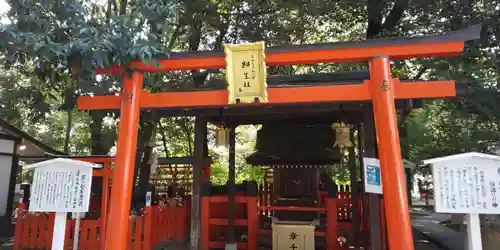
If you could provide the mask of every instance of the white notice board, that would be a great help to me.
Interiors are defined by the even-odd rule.
[[[495,161],[475,157],[473,158],[439,162],[432,164],[434,183],[435,210],[439,213],[487,214],[500,214],[500,165]]]
[[[92,168],[84,167],[67,166],[60,164],[52,164],[54,165],[35,168],[30,202],[29,211],[34,212],[88,212],[89,206],[90,194],[91,190]]]
[[[374,158],[363,158],[364,168],[364,174],[365,192],[370,193],[382,194],[383,193],[382,184],[382,179],[381,175],[380,162],[378,159]]]

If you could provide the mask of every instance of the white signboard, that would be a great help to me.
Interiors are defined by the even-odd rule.
[[[34,173],[32,190],[30,202],[29,211],[34,212],[88,212],[89,206],[91,181],[92,177],[92,168],[78,167],[69,167],[62,165],[55,165],[36,168]]]
[[[150,207],[152,202],[152,192],[150,191],[146,193],[146,200],[145,204],[146,203],[145,205],[148,207]]]
[[[467,214],[471,213],[484,214],[500,214],[500,163],[489,159],[473,158],[441,162],[432,165],[434,184],[435,210],[439,213],[460,213]]]
[[[435,211],[439,213],[453,213],[466,214],[465,218],[468,225],[467,232],[467,244],[466,246],[468,250],[482,250],[482,240],[479,214],[500,214],[500,199],[499,195],[500,189],[500,156],[484,154],[475,152],[461,154],[431,159],[424,161],[424,164],[432,164],[434,183]]]
[[[365,192],[370,193],[381,194],[383,193],[382,182],[380,163],[378,159],[374,158],[365,158],[363,159],[364,165],[364,174]]]
[[[92,172],[93,168],[99,167],[99,165],[85,162],[68,159],[58,158],[26,166],[25,169],[34,169],[33,183],[31,189],[31,194],[29,211],[34,212],[56,212],[52,242],[52,250],[64,250],[67,212],[78,213],[83,213],[88,212],[91,188]],[[79,214],[74,214],[77,218],[77,225],[75,228],[75,239],[78,239],[79,227]],[[75,245],[77,245],[78,240],[75,240]]]

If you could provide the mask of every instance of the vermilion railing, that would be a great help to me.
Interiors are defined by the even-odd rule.
[[[337,199],[338,221],[351,221],[353,217],[353,204],[351,192],[351,189],[349,185],[338,185],[337,188]],[[269,216],[271,211],[270,209],[274,203],[274,188],[272,183],[268,183],[267,185],[259,185],[259,200],[260,214],[265,216]],[[325,207],[325,200],[327,197],[327,192],[319,192],[319,207]],[[358,202],[358,210],[362,215],[362,208],[361,195],[359,195],[360,198]]]
[[[153,246],[163,241],[174,239],[182,240],[186,237],[189,230],[189,204],[183,207],[168,207],[158,206],[146,207],[140,216],[131,216],[129,221],[128,244],[128,250],[151,250]],[[54,213],[41,213],[29,214],[22,203],[18,208],[18,215],[16,225],[14,243],[14,250],[31,249],[51,249],[53,231],[54,217]],[[90,220],[82,219],[80,223],[80,228],[79,249],[96,250],[100,248],[101,232],[101,224],[100,220]],[[68,218],[66,229],[66,235],[65,249],[72,249],[75,221]]]
[[[217,239],[219,233],[224,231],[216,227],[226,226],[228,225],[228,221],[225,208],[227,208],[228,196],[205,196],[202,198],[201,213],[201,231],[200,244],[202,250],[207,250],[213,248],[224,248],[225,242]],[[241,226],[246,227],[247,240],[237,242],[238,249],[244,249],[257,250],[257,236],[259,228],[259,216],[258,197],[242,196],[235,196],[235,213],[236,215],[235,226]]]
[[[220,226],[227,226],[227,218],[224,210],[227,206],[227,196],[204,196],[202,200],[201,227],[201,249],[206,250],[212,248],[224,248],[224,242],[216,239],[220,232]],[[338,204],[342,202],[337,198],[326,197],[324,203],[324,207],[296,207],[274,206],[267,206],[266,211],[270,213],[273,211],[315,211],[321,213],[325,213],[327,217],[326,232],[315,232],[316,236],[325,236],[329,250],[339,250],[344,249],[339,242],[339,236],[344,231],[352,231],[353,227],[352,222],[343,222],[339,221],[338,212]],[[262,208],[258,206],[259,197],[235,196],[235,213],[236,215],[235,226],[239,226],[246,227],[247,240],[237,242],[238,249],[258,250],[257,240],[257,235],[271,234],[272,230],[259,229],[260,222],[259,213],[262,213]]]

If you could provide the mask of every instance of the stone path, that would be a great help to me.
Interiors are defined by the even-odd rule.
[[[436,245],[430,241],[428,237],[421,233],[416,230],[413,231],[414,236],[415,246],[415,250],[445,250],[440,248]],[[152,250],[188,250],[189,248],[188,244],[183,244],[172,242],[166,242],[164,243],[159,245],[153,248]],[[0,250],[11,250],[13,249],[12,245],[13,241],[8,241],[3,244],[5,245],[0,246]]]
[[[449,219],[449,215],[434,214],[424,211],[412,211],[413,233],[415,245],[415,250],[446,250],[433,242],[440,241],[440,244],[446,244],[446,240],[451,241],[456,243],[457,239],[457,234],[453,234],[454,230],[448,229],[438,224],[441,222]],[[186,243],[176,242],[163,242],[152,249],[155,250],[188,250],[190,246]],[[0,250],[12,250],[13,240],[7,240],[0,246]],[[460,250],[460,248],[456,249],[450,248],[454,250]],[[445,230],[441,231],[438,230]]]
[[[427,211],[411,211],[412,217],[412,224],[414,231],[419,233],[425,237],[430,241],[443,248],[449,250],[464,250],[464,242],[463,238],[460,233],[442,225],[440,223],[451,219],[451,215],[447,214],[438,214]]]

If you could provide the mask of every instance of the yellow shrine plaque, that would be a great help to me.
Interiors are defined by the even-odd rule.
[[[315,250],[315,240],[314,236],[315,226],[308,224],[272,224],[273,240],[273,250]]]
[[[227,86],[229,94],[229,104],[240,103],[267,102],[267,90],[265,56],[265,45],[263,41],[254,43],[235,45],[225,45],[224,49],[226,56],[226,79],[228,84]]]

